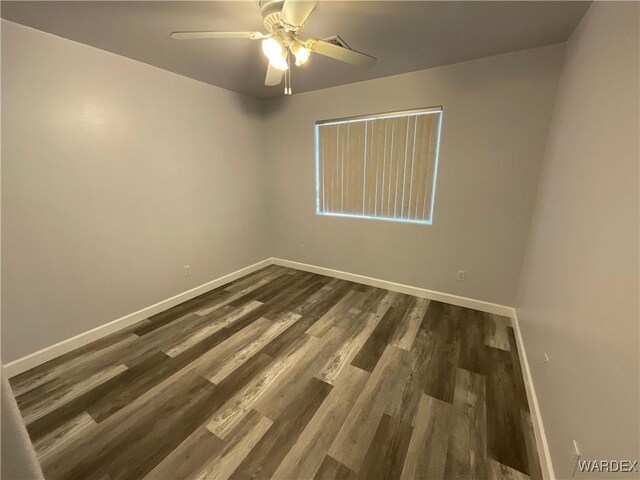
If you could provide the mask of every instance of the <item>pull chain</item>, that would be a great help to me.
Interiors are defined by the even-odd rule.
[[[290,95],[292,94],[291,83],[291,71],[290,54],[288,50],[287,53],[287,64],[289,67],[285,72],[285,89],[284,94],[286,95]]]
[[[288,69],[284,71],[284,95],[287,95],[288,89]],[[287,65],[289,64],[288,61],[288,52],[287,55]]]

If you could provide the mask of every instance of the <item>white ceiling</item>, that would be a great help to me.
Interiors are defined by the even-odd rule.
[[[558,43],[567,40],[591,2],[554,1],[440,2],[412,1],[321,1],[307,22],[302,36],[324,38],[339,34],[353,49],[378,57],[378,65],[365,71],[315,54],[304,67],[292,69],[293,92],[302,92],[459,62],[517,50]],[[2,1],[1,14],[3,18],[131,58],[221,87],[258,98],[282,96],[282,88],[263,86],[267,62],[257,41],[228,39],[220,40],[176,41],[168,36],[175,30],[263,30],[260,10],[257,1],[84,1]]]

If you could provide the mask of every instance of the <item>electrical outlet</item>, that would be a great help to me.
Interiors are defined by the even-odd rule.
[[[184,276],[190,276],[191,274],[191,269],[190,265],[185,265],[184,268]]]
[[[304,254],[305,252],[305,245],[301,243],[298,245],[299,253]]]
[[[573,446],[572,444],[573,449],[570,455],[570,469],[572,478],[575,478],[576,473],[578,469],[579,462],[581,459],[581,453],[577,441],[573,439]]]
[[[550,363],[550,359],[549,355],[545,352],[543,355],[542,370],[543,375],[546,375],[549,363]]]
[[[466,271],[464,270],[459,270],[457,273],[457,281],[465,281],[466,279]]]

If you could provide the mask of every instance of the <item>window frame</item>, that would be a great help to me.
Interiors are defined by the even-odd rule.
[[[415,224],[426,225],[432,225],[434,212],[441,138],[444,110],[444,106],[434,106],[407,110],[361,115],[341,118],[316,121],[314,125],[315,174],[315,215],[320,216],[341,217]],[[319,140],[319,127],[327,125],[343,124],[371,120],[394,118],[422,115],[427,115],[430,114],[439,114],[437,125],[436,144],[434,157],[434,169],[432,183],[432,191],[429,217],[428,220],[407,219],[392,217],[373,216],[361,214],[324,212],[320,210],[320,163]]]

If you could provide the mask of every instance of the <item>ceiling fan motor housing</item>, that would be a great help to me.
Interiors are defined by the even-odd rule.
[[[276,27],[280,26],[281,16],[281,12],[284,4],[284,0],[260,0],[259,4],[263,18],[263,24],[266,30],[272,33]]]

